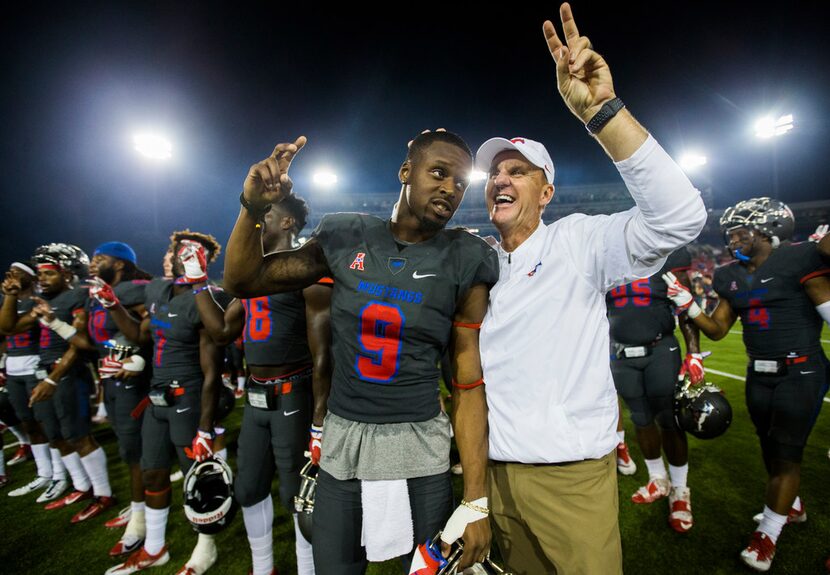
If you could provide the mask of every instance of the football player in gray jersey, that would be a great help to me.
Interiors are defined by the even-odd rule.
[[[164,538],[171,499],[170,468],[174,451],[183,472],[188,471],[194,459],[201,461],[213,455],[214,423],[223,354],[200,321],[195,302],[196,294],[208,290],[221,306],[227,303],[223,292],[207,283],[207,263],[215,259],[221,247],[212,236],[184,230],[171,235],[173,252],[180,255],[186,251],[201,260],[202,268],[193,276],[179,257],[173,259],[174,280],[155,279],[146,286],[145,306],[147,313],[139,325],[117,300],[108,285],[91,286],[91,296],[108,303],[111,316],[126,339],[141,345],[153,344],[153,374],[149,397],[151,403],[143,415],[141,464],[145,489],[145,507],[146,537],[143,545],[124,562],[107,571],[108,575],[122,575],[167,563],[170,558]],[[190,575],[201,575],[215,563],[218,554],[212,535],[200,532],[192,555],[178,573]]]
[[[294,498],[300,490],[300,474],[310,426],[322,428],[331,381],[330,326],[331,280],[324,279],[301,290],[243,300],[234,300],[224,313],[208,296],[197,296],[196,301],[203,322],[220,345],[230,342],[243,335],[245,355],[251,375],[247,384],[247,400],[239,438],[238,471],[235,483],[235,495],[241,506],[252,554],[253,575],[270,575],[274,568],[272,542],[273,505],[270,491],[275,468],[279,473],[279,495],[284,508],[290,513],[294,513]],[[308,210],[303,199],[293,195],[269,209],[264,218],[263,249],[267,252],[292,249],[297,246],[296,238],[305,225]],[[311,544],[304,537],[294,514],[296,542],[297,570],[300,575],[314,575]],[[319,450],[311,449],[312,461],[318,464]]]
[[[37,502],[46,502],[58,498],[67,488],[66,471],[60,458],[60,452],[55,448],[50,448],[46,433],[29,404],[29,392],[37,383],[35,372],[39,361],[38,357],[40,326],[32,321],[31,327],[17,326],[18,318],[29,314],[34,306],[32,298],[37,275],[35,262],[13,262],[2,283],[3,302],[0,312],[0,333],[7,335],[6,346],[8,357],[6,363],[7,381],[6,386],[11,404],[31,442],[31,448],[37,468],[37,476],[27,484],[10,492],[9,496],[22,496],[46,488],[37,498]]]
[[[84,287],[72,287],[73,281],[90,260],[77,248],[63,244],[50,244],[37,250],[35,260],[38,264],[38,280],[44,299],[36,298],[37,303],[33,309],[43,327],[40,344],[40,382],[31,392],[32,405],[51,398],[57,418],[52,422],[59,427],[60,441],[55,445],[60,449],[63,461],[73,481],[75,491],[66,496],[47,505],[46,509],[58,509],[80,500],[93,498],[88,505],[72,517],[73,523],[91,519],[115,504],[108,473],[106,453],[91,434],[89,406],[87,398],[92,385],[91,376],[78,348],[69,342],[78,331],[86,330],[86,316],[83,306],[88,293]]]
[[[828,385],[827,376],[828,361],[819,341],[822,324],[822,311],[830,301],[830,267],[823,265],[815,243],[788,243],[795,227],[792,212],[779,200],[753,197],[725,210],[720,222],[726,243],[737,260],[715,270],[713,285],[720,301],[711,315],[705,315],[693,300],[689,291],[667,274],[668,295],[680,309],[684,309],[704,334],[714,340],[723,339],[739,317],[749,360],[746,381],[747,407],[759,438],[764,462],[768,475],[763,513],[756,517],[760,524],[740,556],[743,562],[760,572],[770,570],[779,535],[786,524],[806,521],[806,511],[798,495],[803,449],[818,415]]]
[[[315,569],[322,574],[363,574],[367,563],[401,555],[406,571],[415,545],[443,528],[444,553],[462,535],[464,542],[462,569],[486,557],[491,540],[485,485],[487,454],[487,414],[478,344],[478,329],[486,311],[489,288],[498,278],[496,253],[479,238],[460,230],[444,230],[461,201],[472,169],[472,153],[457,135],[439,131],[419,135],[412,143],[398,174],[401,184],[399,199],[389,221],[357,214],[338,214],[324,219],[313,238],[297,249],[262,255],[260,222],[270,205],[290,195],[292,184],[287,172],[294,157],[307,141],[305,137],[277,146],[271,156],[251,167],[240,200],[243,205],[230,239],[225,264],[226,288],[237,296],[252,297],[300,289],[326,276],[333,278],[332,323],[334,373],[324,432],[314,438],[322,441],[313,526]],[[464,500],[452,515],[452,497],[449,476],[449,422],[438,405],[438,361],[448,345],[451,351],[456,389],[453,394],[455,436],[464,469]],[[402,509],[392,526],[378,530],[378,518],[391,514],[378,511],[376,502],[386,496]]]

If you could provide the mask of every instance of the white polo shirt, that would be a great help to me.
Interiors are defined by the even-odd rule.
[[[607,455],[617,444],[617,399],[609,362],[609,331],[604,296],[609,289],[655,273],[663,264],[667,255],[696,238],[706,221],[706,212],[699,194],[681,170],[651,136],[630,158],[615,164],[638,206],[627,211],[609,216],[570,215],[546,227],[542,222],[530,237],[509,255],[499,245],[500,279],[490,292],[490,302],[480,335],[481,355],[489,412],[489,457],[494,460],[530,463],[551,463],[596,459]]]

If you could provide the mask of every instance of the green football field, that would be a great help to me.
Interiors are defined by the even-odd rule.
[[[630,502],[630,496],[648,477],[637,444],[628,441],[639,470],[633,477],[619,477],[620,515],[625,571],[631,574],[727,574],[752,572],[741,565],[738,555],[756,526],[751,517],[762,509],[765,477],[758,444],[743,401],[745,357],[739,331],[718,342],[703,341],[703,349],[714,352],[706,361],[710,380],[723,388],[735,410],[732,428],[721,438],[704,442],[690,437],[690,479],[695,528],[684,536],[669,529],[667,522],[668,505],[666,499],[644,507]],[[27,482],[34,476],[34,464],[29,462],[10,468],[11,482],[0,494],[0,573],[75,574],[101,574],[114,563],[107,554],[120,532],[105,530],[102,518],[74,526],[69,521],[78,506],[47,512],[31,498],[8,498],[4,493]],[[808,511],[808,522],[784,528],[772,572],[782,574],[824,573],[823,563],[830,553],[830,502],[828,498],[830,471],[830,413],[823,409],[804,454],[801,495]],[[174,498],[167,533],[172,562],[147,572],[162,575],[174,573],[187,560],[196,538],[181,512],[181,483],[174,485]],[[220,557],[211,574],[246,574],[250,566],[249,552],[240,513],[231,527],[217,537]],[[293,524],[288,513],[278,508],[275,513],[274,544],[276,565],[282,575],[296,572],[293,551]],[[126,468],[119,463],[114,435],[107,427],[99,427],[95,433],[109,456],[112,487],[121,504],[129,501]],[[242,413],[242,401],[227,422],[232,461]],[[400,574],[400,564],[394,561],[370,566],[369,574]],[[825,328],[823,343],[826,351],[830,351],[830,335]],[[626,419],[628,438],[633,438],[633,425]],[[9,433],[5,437],[7,445],[16,439]],[[459,494],[461,479],[455,478],[456,489]]]

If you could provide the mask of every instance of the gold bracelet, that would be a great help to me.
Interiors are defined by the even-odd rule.
[[[487,515],[489,515],[489,508],[480,506],[467,501],[462,498],[461,504],[477,512]]]

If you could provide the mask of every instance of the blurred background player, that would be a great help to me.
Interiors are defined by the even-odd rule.
[[[153,344],[151,391],[149,395],[151,402],[143,415],[141,464],[145,495],[146,538],[142,547],[131,554],[125,562],[108,569],[107,574],[121,575],[168,563],[170,556],[164,539],[171,500],[170,469],[174,450],[182,471],[187,472],[194,460],[201,461],[213,455],[214,417],[221,383],[222,349],[213,341],[200,320],[195,301],[196,295],[207,290],[223,306],[228,299],[221,290],[208,286],[206,265],[217,257],[221,247],[213,236],[185,230],[172,233],[170,251],[180,256],[173,259],[174,280],[154,279],[145,288],[145,308],[148,312],[139,325],[120,303],[108,308],[118,328],[127,339],[139,345]],[[212,536],[199,532],[197,544],[190,558],[177,573],[184,575],[201,575],[216,562],[217,550]],[[192,267],[182,263],[182,259],[199,261],[199,270],[192,273]],[[109,286],[92,287],[92,295],[99,298]]]
[[[805,521],[806,513],[798,495],[803,449],[818,415],[827,386],[827,361],[819,340],[822,324],[819,308],[830,300],[827,278],[830,270],[822,261],[815,243],[788,244],[794,228],[792,212],[780,201],[768,198],[752,198],[727,209],[719,221],[726,241],[737,261],[716,269],[713,283],[720,302],[710,317],[702,312],[686,287],[673,280],[669,286],[668,295],[710,339],[721,340],[740,316],[743,329],[743,339],[749,358],[746,381],[746,398],[748,410],[760,441],[763,459],[768,475],[764,510],[758,527],[740,556],[743,562],[760,572],[769,570],[775,554],[777,540],[785,524]]]
[[[67,489],[66,471],[57,448],[50,449],[49,441],[42,425],[37,421],[35,412],[29,404],[29,393],[38,384],[35,374],[39,361],[39,343],[41,327],[33,318],[18,326],[18,317],[29,315],[34,306],[33,295],[37,277],[36,264],[30,261],[11,263],[2,286],[4,296],[3,306],[0,310],[0,331],[7,334],[6,343],[6,387],[14,410],[31,442],[31,450],[38,474],[30,483],[9,492],[9,496],[21,496],[43,489],[36,502],[44,503],[57,498]],[[51,409],[51,405],[44,405],[42,409]]]
[[[693,383],[701,383],[704,377],[698,330],[683,312],[679,319],[687,350],[685,360],[681,360],[680,345],[674,335],[675,323],[674,306],[667,296],[667,285],[660,277],[667,272],[675,273],[684,286],[692,287],[686,272],[691,268],[691,256],[685,247],[672,253],[660,271],[653,275],[613,289],[606,296],[611,342],[611,369],[617,391],[627,405],[636,428],[637,440],[644,457],[650,480],[631,497],[633,503],[644,504],[669,496],[669,525],[678,532],[687,532],[693,525],[689,489],[686,484],[688,469],[688,448],[686,434],[676,423],[673,412],[674,398],[679,372],[690,372]],[[661,446],[669,462],[669,478],[661,452]]]
[[[115,503],[109,480],[106,454],[91,434],[89,395],[93,388],[91,373],[79,349],[68,342],[79,332],[87,329],[87,316],[84,308],[89,292],[78,283],[88,275],[89,258],[79,247],[66,244],[50,244],[37,249],[34,258],[38,266],[38,277],[41,293],[45,299],[35,297],[36,305],[31,312],[39,318],[41,324],[39,382],[32,392],[30,401],[34,404],[53,396],[54,413],[57,417],[50,425],[58,426],[61,439],[57,445],[75,488],[74,492],[47,505],[45,509],[58,509],[84,499],[92,499],[85,508],[77,512],[71,519],[74,524],[97,516]]]
[[[131,503],[114,518],[104,523],[107,528],[127,527],[124,534],[110,551],[111,557],[136,551],[143,541],[145,533],[144,518],[144,489],[140,467],[141,447],[142,401],[146,397],[149,385],[149,370],[144,371],[145,361],[138,346],[130,344],[120,332],[109,312],[110,308],[118,303],[138,320],[144,313],[145,288],[151,276],[138,268],[136,254],[130,246],[121,242],[106,242],[96,248],[90,266],[92,293],[85,303],[86,329],[77,332],[69,341],[77,349],[96,352],[98,356],[98,370],[108,414],[119,445],[119,454],[129,468]]]
[[[293,502],[300,489],[300,473],[307,444],[309,427],[321,430],[331,381],[329,316],[330,312],[331,280],[324,278],[317,283],[298,291],[233,301],[224,313],[208,296],[196,296],[202,321],[212,332],[221,331],[219,345],[243,336],[247,364],[251,373],[240,435],[235,493],[242,509],[253,561],[253,575],[270,575],[273,570],[273,504],[270,491],[274,472],[278,470],[280,501],[287,512],[294,514],[298,571],[302,575],[312,575],[314,571],[311,545],[300,531]],[[273,206],[264,216],[263,251],[267,253],[297,247],[296,238],[305,226],[308,210],[303,199],[292,195]],[[319,449],[312,449],[312,462],[319,464]]]

